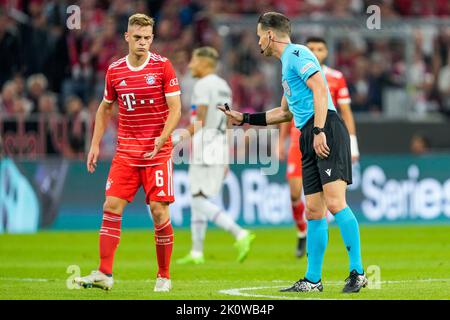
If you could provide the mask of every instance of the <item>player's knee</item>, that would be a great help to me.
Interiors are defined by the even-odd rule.
[[[193,196],[192,199],[191,206],[192,210],[199,211],[202,209],[202,205],[204,201],[205,198],[201,196]]]
[[[301,192],[290,191],[292,192],[290,194],[291,202],[294,203],[300,200],[301,196]]]
[[[345,199],[340,199],[336,197],[329,197],[325,199],[328,210],[333,214],[335,214],[340,211],[346,207],[346,204]]]
[[[161,206],[157,204],[151,204],[150,207],[152,215],[153,216],[158,218],[163,215],[163,210],[162,206]]]
[[[167,221],[169,217],[167,208],[165,207],[163,203],[157,202],[151,202],[150,204],[150,208],[153,219],[156,225],[157,224],[161,224]]]
[[[322,218],[324,214],[323,209],[323,208],[314,204],[310,204],[306,203],[305,212],[305,216],[307,220],[318,220]]]
[[[124,209],[122,203],[119,202],[121,201],[115,201],[117,200],[107,198],[104,203],[103,206],[103,210],[106,212],[110,212],[116,214],[122,215]]]
[[[319,220],[323,218],[323,213],[321,212],[319,212],[305,211],[305,214],[306,220]]]

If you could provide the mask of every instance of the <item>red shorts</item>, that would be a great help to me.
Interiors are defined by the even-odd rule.
[[[172,159],[170,158],[162,164],[144,167],[130,166],[113,159],[106,185],[105,196],[112,196],[132,202],[135,195],[142,185],[145,192],[147,205],[150,201],[165,202],[173,203],[175,199],[173,189],[173,166]]]
[[[286,176],[287,179],[294,178],[301,178],[302,176],[302,155],[298,144],[295,144],[290,146],[288,153],[287,165]]]

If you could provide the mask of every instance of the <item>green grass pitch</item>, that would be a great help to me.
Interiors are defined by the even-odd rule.
[[[171,271],[173,290],[169,293],[153,293],[156,270],[156,257],[152,231],[124,230],[115,261],[115,286],[110,292],[94,289],[67,289],[66,279],[72,275],[66,272],[70,265],[78,265],[83,276],[98,266],[98,232],[43,232],[33,235],[0,235],[0,299],[204,299],[439,299],[450,299],[450,225],[415,226],[361,226],[363,260],[365,267],[374,266],[380,270],[380,288],[363,289],[359,294],[347,295],[340,293],[348,273],[348,258],[338,229],[331,226],[329,242],[325,257],[323,276],[324,292],[311,294],[281,293],[277,289],[291,284],[303,276],[306,268],[306,260],[294,258],[295,232],[293,228],[254,229],[257,237],[247,260],[241,264],[235,262],[236,256],[232,236],[214,228],[208,231],[205,246],[206,264],[198,266],[182,266],[175,264],[174,260],[186,254],[190,247],[190,231],[185,229],[175,229],[175,241]],[[376,279],[376,272],[370,275]]]

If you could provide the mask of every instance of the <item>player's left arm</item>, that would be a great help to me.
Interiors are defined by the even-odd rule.
[[[159,151],[164,145],[167,141],[177,126],[181,117],[181,102],[180,95],[175,95],[177,96],[172,96],[166,97],[166,101],[168,106],[169,112],[165,125],[161,134],[158,138],[155,139],[154,150],[147,156],[151,159],[156,156]]]
[[[174,96],[170,96],[166,97],[166,101],[168,106],[169,112],[167,120],[166,120],[164,128],[159,138],[165,142],[166,142],[173,132],[177,126],[181,117],[181,99],[179,94]]]
[[[155,139],[154,149],[148,156],[150,159],[156,156],[159,151],[164,145],[172,134],[172,133],[176,128],[178,124],[181,117],[181,93],[177,77],[172,65],[168,59],[164,68],[164,79],[163,90],[165,94],[166,101],[169,111],[164,127],[160,136]]]
[[[351,108],[349,104],[340,104],[339,107],[341,116],[349,132],[350,137],[350,141],[352,161],[353,162],[357,161],[359,158],[359,150],[357,140],[356,132],[356,128],[353,115]]]
[[[359,157],[359,151],[356,133],[356,128],[354,119],[350,104],[351,100],[350,99],[349,93],[346,82],[343,75],[339,81],[339,89],[336,94],[337,100],[339,107],[340,114],[349,132],[351,145],[351,150],[352,162],[358,161]]]

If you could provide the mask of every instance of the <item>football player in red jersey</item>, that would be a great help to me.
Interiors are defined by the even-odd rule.
[[[359,152],[356,134],[356,129],[352,111],[350,105],[351,101],[349,92],[346,81],[342,73],[325,65],[324,62],[328,55],[327,45],[324,39],[319,37],[309,37],[306,42],[306,46],[314,53],[322,67],[324,74],[325,74],[333,101],[349,132],[351,143],[351,154],[353,163],[359,160]]]
[[[112,269],[115,252],[120,240],[122,214],[127,204],[132,201],[139,188],[143,185],[147,203],[150,207],[155,227],[155,239],[158,267],[157,278],[154,291],[170,291],[171,285],[169,270],[173,244],[173,232],[169,212],[169,204],[174,201],[171,134],[178,124],[181,114],[180,89],[176,75],[171,63],[168,59],[149,51],[153,38],[154,19],[142,14],[134,14],[129,18],[128,27],[125,37],[129,47],[129,54],[110,65],[106,74],[104,97],[96,114],[95,126],[90,149],[87,159],[87,169],[91,174],[95,171],[99,154],[99,145],[110,117],[114,102],[117,100],[119,106],[118,119],[118,139],[116,153],[113,159],[106,185],[105,200],[103,207],[103,220],[100,232],[100,267],[87,276],[75,278],[75,282],[84,287],[96,287],[108,290],[113,286]]]
[[[292,123],[282,123],[280,126],[280,133],[279,154],[281,160],[286,160],[286,154],[284,142],[290,134],[290,143],[287,154],[287,170],[286,177],[289,183],[293,215],[298,231],[298,239],[296,251],[296,256],[301,257],[305,255],[306,241],[306,222],[304,216],[304,209],[305,207],[301,198],[302,190],[302,157],[299,146],[300,132]],[[328,55],[328,51],[326,43],[324,39],[319,37],[312,37],[307,39],[306,46],[314,53],[322,67],[324,73],[328,84],[333,102],[342,118],[350,134],[352,162],[356,162],[359,158],[359,153],[354,120],[350,105],[351,100],[345,79],[341,72],[323,64]]]

